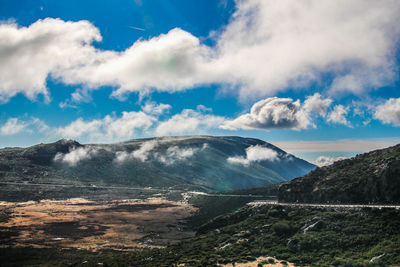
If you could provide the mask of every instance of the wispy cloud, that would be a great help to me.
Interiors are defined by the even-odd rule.
[[[135,30],[144,31],[145,31],[145,29],[138,27],[133,26],[129,26],[127,27]]]

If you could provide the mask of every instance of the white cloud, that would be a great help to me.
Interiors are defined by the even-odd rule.
[[[156,128],[154,133],[158,136],[162,136],[174,134],[193,133],[198,133],[199,131],[211,128],[215,128],[222,124],[225,119],[223,117],[205,114],[200,111],[196,111],[189,109],[185,109],[180,113],[175,115],[166,121],[160,122]]]
[[[168,111],[172,108],[171,105],[162,103],[158,104],[154,102],[146,102],[144,106],[143,105],[142,110],[146,113],[154,115],[161,115]]]
[[[249,113],[242,115],[235,119],[230,121],[225,121],[223,125],[220,128],[228,130],[245,129],[304,129],[314,125],[311,120],[312,114],[316,112],[321,115],[325,115],[326,110],[331,104],[332,100],[328,99],[322,99],[320,94],[317,93],[312,96],[308,96],[302,107],[299,100],[294,101],[290,98],[277,98],[279,97],[268,98],[255,103],[252,107]]]
[[[346,125],[349,126],[350,126],[349,122],[347,120],[346,115],[348,114],[349,108],[342,105],[336,105],[333,110],[329,113],[327,120],[328,122]]]
[[[78,162],[92,158],[92,157],[98,153],[98,149],[88,146],[84,146],[86,147],[81,147],[75,148],[77,147],[71,148],[69,152],[65,154],[60,152],[55,155],[54,160],[55,161],[66,163],[71,166],[76,166]]]
[[[0,102],[7,102],[12,97],[18,93],[24,93],[29,99],[34,99],[37,94],[42,94],[48,98],[48,93],[46,85],[46,80],[49,75],[56,76],[66,70],[72,68],[79,68],[79,66],[88,64],[95,59],[95,49],[91,44],[92,41],[101,41],[101,36],[97,28],[87,21],[68,22],[58,19],[47,18],[47,19],[37,21],[28,27],[19,27],[13,23],[0,24]]]
[[[15,135],[21,133],[29,133],[38,132],[42,133],[48,130],[49,128],[44,122],[37,118],[33,117],[29,119],[9,118],[5,124],[0,127],[0,135],[5,135],[3,136],[11,135]]]
[[[374,114],[374,118],[379,120],[383,122],[385,124],[392,124],[395,126],[400,126],[400,98],[394,99],[396,98],[391,98],[384,103],[376,107],[376,110]]]
[[[218,41],[220,56],[219,63],[230,67],[231,74],[235,74],[235,78],[247,86],[241,87],[241,94],[245,96],[257,94],[261,95],[270,94],[288,87],[304,87],[311,81],[319,81],[321,72],[336,72],[338,77],[345,77],[350,74],[358,80],[364,79],[363,88],[367,85],[377,86],[390,82],[390,77],[394,74],[392,57],[400,29],[397,25],[400,15],[400,4],[396,1],[387,1],[383,4],[375,1],[364,1],[360,0],[350,1],[343,0],[337,1],[282,1],[251,0],[247,1],[237,1],[237,9],[226,29]],[[357,91],[356,84],[346,90]]]
[[[15,24],[0,24],[0,100],[4,102],[17,93],[23,93],[32,100],[38,93],[47,96],[46,79],[49,75],[67,84],[79,84],[88,89],[94,89],[105,85],[116,86],[113,96],[122,97],[130,92],[148,93],[153,90],[173,92],[184,90],[205,84],[221,83],[234,90],[239,90],[242,97],[252,97],[269,96],[287,88],[306,87],[312,82],[322,82],[322,74],[329,72],[333,77],[333,83],[329,85],[331,92],[347,92],[359,94],[369,88],[378,87],[392,83],[395,72],[394,52],[399,36],[400,3],[395,0],[381,2],[370,0],[307,1],[273,0],[237,0],[236,10],[227,26],[218,33],[214,34],[216,43],[214,47],[203,46],[198,38],[181,29],[177,28],[148,40],[139,40],[124,51],[98,50],[91,43],[102,39],[99,30],[88,21],[68,22],[56,19],[39,20],[28,27],[19,27]]]
[[[325,166],[327,166],[333,164],[334,162],[342,160],[348,158],[346,157],[335,157],[319,156],[314,162],[313,160],[313,164],[314,164],[320,167]]]
[[[185,147],[171,146],[167,148],[165,152],[156,152],[153,150],[161,144],[167,144],[173,140],[165,139],[163,140],[153,140],[145,142],[140,146],[140,148],[129,153],[125,151],[120,151],[116,152],[115,162],[122,163],[133,159],[137,159],[143,162],[150,160],[150,155],[152,156],[152,160],[155,160],[166,165],[171,165],[178,161],[182,161],[187,159],[191,157],[198,152],[208,148],[208,144],[203,144],[202,148]]]
[[[125,162],[125,161],[133,159],[138,159],[143,162],[147,161],[149,157],[150,153],[154,148],[158,146],[159,143],[155,140],[150,140],[152,141],[145,142],[141,144],[140,148],[129,153],[125,151],[120,151],[116,152],[116,156],[115,161],[119,163]]]
[[[125,151],[117,151],[116,153],[115,162],[120,163],[122,163],[130,159],[131,157],[130,158],[130,153],[129,153]]]
[[[303,107],[304,111],[308,113],[312,112],[316,112],[320,115],[324,117],[328,108],[332,103],[333,102],[331,98],[322,99],[320,94],[319,93],[315,93],[315,94],[311,96],[307,96],[305,101],[304,102]]]
[[[77,119],[66,126],[55,129],[55,135],[64,138],[86,138],[90,140],[98,142],[100,141],[109,142],[120,141],[132,138],[135,136],[135,131],[139,130],[142,131],[147,129],[152,126],[155,120],[157,119],[141,111],[137,112],[129,112],[123,111],[121,117],[117,117],[108,115],[101,119],[89,121],[85,121],[81,118]]]
[[[136,158],[142,161],[143,162],[147,160],[149,156],[149,152],[155,148],[158,144],[156,141],[149,141],[144,143],[143,143],[139,149],[132,152],[131,154],[133,158]]]
[[[78,68],[70,68],[57,74],[62,78],[65,83],[72,84],[84,84],[88,87],[92,88],[96,88],[102,85],[111,85],[119,88],[113,92],[113,96],[122,97],[127,93],[132,92],[137,92],[146,93],[151,90],[166,91],[172,92],[187,89],[205,83],[209,83],[213,80],[207,77],[213,77],[209,64],[211,52],[209,48],[201,45],[199,39],[189,33],[178,28],[176,28],[165,34],[162,34],[149,40],[138,40],[130,47],[124,51],[119,53],[110,51],[97,52],[97,60]]]
[[[246,157],[240,156],[233,157],[229,157],[227,160],[232,163],[237,163],[245,165],[249,165],[253,162],[266,161],[274,161],[279,160],[278,153],[275,151],[269,148],[264,147],[257,145],[253,146],[251,146],[247,148],[246,149]]]
[[[165,153],[166,154],[157,154],[157,160],[162,163],[166,165],[171,165],[175,163],[176,161],[180,161],[185,160],[191,157],[200,150],[197,148],[180,148],[177,146],[171,146],[173,147],[169,147]]]
[[[9,118],[5,124],[0,127],[0,134],[3,135],[13,135],[21,132],[28,127],[27,123],[19,120],[18,118]]]

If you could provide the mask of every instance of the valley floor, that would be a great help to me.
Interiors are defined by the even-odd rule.
[[[127,251],[145,247],[162,247],[194,236],[194,232],[186,227],[185,219],[193,215],[196,210],[192,205],[181,201],[170,201],[158,198],[151,198],[144,200],[133,199],[108,201],[91,201],[79,198],[64,200],[46,200],[15,203],[7,202],[0,202],[0,209],[9,213],[10,217],[6,222],[0,222],[0,228],[4,234],[8,233],[9,237],[2,241],[1,247],[19,247],[50,248],[54,247],[83,249],[93,251],[108,249]]]

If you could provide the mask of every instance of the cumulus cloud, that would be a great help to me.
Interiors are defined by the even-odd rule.
[[[249,165],[253,162],[266,161],[274,161],[279,160],[278,153],[275,151],[269,148],[260,146],[258,145],[254,145],[256,146],[251,146],[247,148],[246,149],[246,157],[241,156],[231,157],[227,158],[228,162],[241,164],[245,165]]]
[[[205,114],[202,112],[189,109],[184,109],[182,112],[173,116],[169,119],[165,121],[160,122],[156,128],[154,133],[158,136],[162,136],[174,134],[193,133],[197,133],[202,130],[205,130],[211,128],[216,128],[222,124],[225,120],[225,118],[220,116],[216,116],[209,114]]]
[[[123,111],[121,117],[117,117],[114,115],[108,115],[101,119],[97,119],[90,121],[84,121],[81,117],[66,126],[55,129],[55,135],[67,138],[82,138],[84,137],[90,140],[114,141],[119,141],[134,138],[136,130],[145,130],[152,126],[156,118],[141,111],[137,112],[129,112]]]
[[[241,94],[270,94],[287,87],[304,87],[311,81],[319,81],[319,74],[325,72],[333,72],[337,78],[342,80],[350,75],[356,80],[363,80],[362,86],[364,90],[367,84],[373,87],[388,83],[395,72],[393,68],[394,48],[398,39],[399,29],[397,22],[400,16],[400,4],[395,1],[387,1],[383,5],[374,1],[348,1],[344,0],[332,2],[328,1],[280,1],[250,0],[248,1],[236,1],[237,9],[226,29],[222,34],[218,43],[221,55],[220,62],[230,66],[231,70],[239,80],[247,85],[241,88]],[[340,83],[336,82],[335,90],[349,90],[353,92],[359,91],[357,82],[346,88],[350,81]]]
[[[376,107],[376,110],[374,114],[374,118],[379,120],[385,124],[391,124],[395,126],[400,126],[400,98],[391,98],[384,103]]]
[[[29,119],[9,118],[6,122],[5,124],[0,127],[0,135],[4,135],[5,136],[18,134],[24,132],[30,133],[34,132],[34,131],[43,133],[44,132],[49,128],[44,122],[37,118],[33,117]]]
[[[102,38],[98,29],[88,21],[68,22],[58,19],[39,20],[28,27],[19,27],[14,23],[0,25],[0,100],[4,102],[17,93],[23,93],[32,100],[38,93],[47,96],[46,80],[49,75],[67,84],[79,84],[88,89],[95,89],[105,85],[114,86],[113,96],[122,97],[130,92],[148,93],[153,90],[173,92],[184,90],[205,84],[219,83],[239,92],[242,97],[253,97],[268,96],[287,88],[306,87],[312,82],[322,82],[322,74],[331,73],[333,82],[327,85],[332,93],[343,92],[359,94],[369,88],[374,88],[392,83],[395,72],[394,55],[400,29],[397,25],[400,18],[400,3],[395,0],[388,0],[383,3],[371,0],[305,1],[244,0],[236,2],[236,10],[226,27],[214,35],[215,46],[206,46],[190,33],[178,28],[147,40],[140,39],[122,52],[96,49],[92,43]]]
[[[90,64],[91,60],[96,60],[95,52],[95,48],[91,45],[92,41],[101,41],[101,36],[99,30],[93,25],[87,21],[68,22],[58,19],[47,18],[47,19],[37,21],[28,27],[19,27],[14,23],[4,23],[0,25],[0,101],[5,102],[18,93],[24,93],[29,99],[34,99],[38,93],[48,97],[48,91],[46,85],[46,80],[49,75],[60,76],[64,70],[78,68],[83,65]]]
[[[327,120],[329,122],[333,123],[346,125],[350,126],[349,122],[347,120],[346,116],[348,113],[349,112],[349,108],[342,105],[336,105],[333,110],[329,113]]]
[[[313,113],[318,113],[321,115],[325,116],[326,110],[332,103],[332,99],[322,99],[320,94],[317,93],[311,96],[309,95],[302,106],[299,100],[294,101],[290,98],[282,98],[274,97],[265,99],[255,103],[252,107],[249,113],[240,116],[233,120],[225,121],[221,128],[229,130],[244,129],[304,129],[314,125],[312,122],[312,117]]]
[[[319,93],[315,93],[315,94],[311,96],[307,96],[305,102],[304,100],[303,108],[306,113],[315,112],[324,117],[326,114],[327,109],[329,108],[333,101],[332,99],[328,98],[323,99]]]
[[[320,167],[325,166],[327,166],[333,164],[334,162],[342,160],[348,158],[346,157],[334,157],[320,156],[314,161],[312,162],[316,165]]]
[[[91,158],[98,153],[98,149],[88,146],[84,146],[86,147],[81,147],[75,148],[77,147],[71,148],[69,152],[65,154],[60,152],[55,155],[54,160],[54,161],[58,162],[62,162],[67,164],[70,166],[76,166],[80,161],[89,159]]]

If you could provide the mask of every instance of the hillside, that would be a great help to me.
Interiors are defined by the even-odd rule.
[[[112,251],[89,252],[83,249],[61,249],[54,246],[48,249],[28,248],[0,248],[0,262],[7,262],[6,266],[83,266],[99,266],[239,266],[239,262],[247,266],[268,266],[280,260],[284,267],[293,262],[297,266],[397,266],[400,261],[400,250],[398,245],[400,241],[400,211],[395,209],[337,209],[286,207],[282,207],[270,205],[248,205],[234,213],[219,217],[200,228],[195,237],[189,239],[162,249],[144,249],[127,253]],[[271,256],[276,259],[263,260]]]
[[[400,143],[398,145],[384,149],[374,151],[357,156],[353,158],[339,161],[329,166],[318,168],[303,177],[294,179],[281,185],[279,189],[278,196],[279,201],[284,202],[325,203],[400,203]]]
[[[44,183],[105,186],[129,186],[186,189],[207,190],[233,190],[249,188],[282,182],[307,173],[316,166],[295,157],[268,143],[257,139],[235,137],[189,136],[187,137],[170,137],[139,139],[120,143],[99,145],[91,144],[84,145],[74,141],[64,139],[54,143],[46,144],[41,144],[26,148],[5,148],[0,150],[0,182]]]

